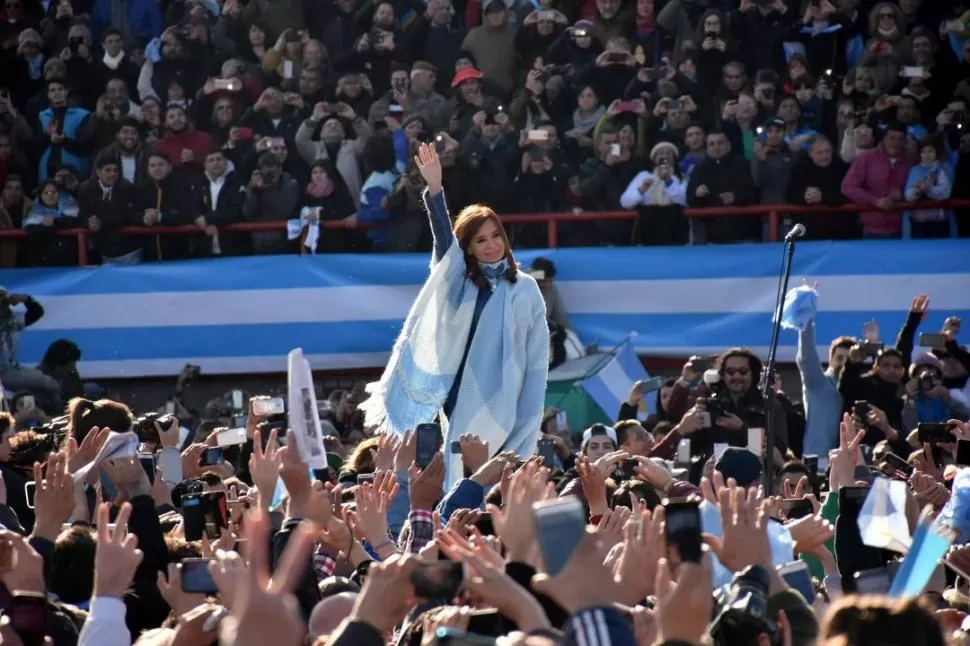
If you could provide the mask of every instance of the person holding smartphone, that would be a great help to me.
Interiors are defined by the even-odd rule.
[[[430,275],[409,313],[382,378],[366,387],[371,397],[362,404],[366,426],[400,434],[441,414],[447,419],[444,447],[466,432],[473,432],[489,445],[491,455],[505,449],[527,456],[534,452],[540,432],[549,354],[549,337],[544,300],[535,279],[519,269],[497,214],[486,206],[473,205],[461,210],[452,229],[443,191],[441,162],[433,145],[423,143],[415,161],[428,188],[423,197],[429,213],[435,242]],[[446,490],[463,475],[460,455],[449,455],[446,460]]]

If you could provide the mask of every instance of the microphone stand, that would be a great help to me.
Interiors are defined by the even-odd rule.
[[[765,435],[764,463],[763,468],[765,492],[766,496],[774,495],[775,471],[773,458],[774,454],[776,423],[773,412],[776,357],[780,333],[782,311],[792,269],[792,261],[794,253],[794,238],[789,234],[784,241],[783,256],[772,323],[772,331],[768,354],[761,377],[760,387],[764,405]]]

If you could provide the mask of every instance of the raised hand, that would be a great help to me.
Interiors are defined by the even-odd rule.
[[[121,599],[131,583],[135,573],[143,558],[141,550],[137,549],[137,535],[127,533],[127,525],[131,512],[131,504],[125,503],[120,507],[113,532],[109,527],[110,504],[99,505],[97,509],[97,541],[94,570],[93,597],[111,597]]]
[[[432,144],[424,143],[419,148],[418,153],[415,157],[415,163],[422,177],[427,184],[430,195],[436,195],[442,191],[442,168],[435,148]]]

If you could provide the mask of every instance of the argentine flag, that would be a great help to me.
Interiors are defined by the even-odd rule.
[[[613,418],[618,414],[621,404],[626,401],[635,382],[651,378],[635,352],[632,338],[621,347],[598,373],[583,383],[584,390],[607,415]],[[641,421],[654,411],[655,396],[651,393],[644,397],[639,416]]]

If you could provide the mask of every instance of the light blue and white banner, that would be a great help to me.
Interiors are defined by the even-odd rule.
[[[623,344],[605,366],[593,376],[583,382],[583,388],[587,393],[606,414],[612,417],[619,410],[622,403],[626,401],[635,382],[649,379],[649,375],[637,355],[635,348],[635,338],[631,338],[630,342]],[[646,412],[652,412],[655,396],[647,396],[643,400],[647,408]]]
[[[285,372],[287,352],[301,346],[315,370],[382,366],[428,268],[427,255],[374,255],[263,256],[259,257],[123,266],[0,271],[0,283],[12,292],[28,292],[46,308],[46,316],[20,336],[19,360],[34,365],[52,340],[69,337],[83,349],[81,373],[86,378],[173,375],[187,362],[199,364],[206,373]],[[638,352],[656,356],[683,356],[741,345],[763,353],[768,343],[781,253],[780,243],[676,248],[561,249],[517,254],[524,266],[541,254],[556,262],[558,281],[572,323],[585,343],[615,348],[632,330]],[[874,317],[880,324],[885,343],[892,344],[915,294],[929,293],[932,305],[922,331],[937,331],[948,314],[970,319],[970,240],[818,242],[800,244],[796,250],[792,285],[819,280],[818,343],[826,357],[828,341],[840,334],[861,334],[863,322]],[[783,331],[779,356],[783,361],[794,358],[795,332]]]

